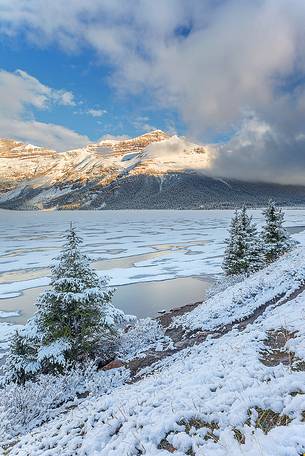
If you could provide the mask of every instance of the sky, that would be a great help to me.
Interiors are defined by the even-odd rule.
[[[89,142],[112,137],[131,137],[156,129],[187,136],[193,141],[204,144],[214,144],[211,171],[214,175],[254,180],[305,184],[305,0],[70,0],[66,2],[59,0],[0,0],[0,135],[60,150],[83,146]]]

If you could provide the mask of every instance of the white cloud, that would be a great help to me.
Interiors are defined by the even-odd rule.
[[[53,89],[43,84],[32,76],[21,70],[12,73],[4,70],[0,70],[0,137],[8,137],[60,150],[64,150],[73,147],[79,147],[89,142],[89,138],[59,125],[39,122],[34,118],[32,110],[34,108],[41,110],[47,109],[55,105],[73,106],[75,103],[73,94],[68,91]]]
[[[118,141],[130,139],[130,137],[126,135],[116,135],[106,134],[101,137],[100,137],[98,141],[110,140]]]
[[[228,142],[211,148],[212,154],[211,173],[220,176],[225,176],[238,179],[262,182],[274,182],[286,184],[305,184],[304,170],[305,168],[305,135],[298,135],[295,138],[278,129],[278,128],[256,118],[252,117],[244,121],[239,131]]]
[[[125,86],[128,90],[151,87],[162,103],[178,108],[191,128],[200,132],[210,127],[215,128],[229,124],[239,118],[243,108],[259,108],[272,101],[274,89],[280,78],[286,77],[297,65],[304,70],[305,52],[300,44],[304,38],[305,5],[303,0],[230,0],[219,2],[192,0],[188,2],[181,0],[144,0],[140,2],[112,0],[98,0],[69,2],[63,7],[61,0],[54,0],[47,4],[42,0],[2,0],[1,22],[3,31],[12,34],[22,28],[29,38],[38,44],[55,41],[67,50],[75,50],[89,44],[101,55],[106,57],[117,67],[116,82],[120,88]],[[186,30],[192,27],[188,36],[177,35],[177,30]]]
[[[56,103],[59,104],[66,106],[75,106],[76,104],[73,93],[69,91],[58,90],[54,91],[53,89],[53,98]]]
[[[305,91],[294,82],[305,77],[305,0],[188,0],[144,0],[140,2],[113,0],[79,0],[63,3],[59,0],[47,3],[43,0],[1,0],[0,32],[13,36],[20,31],[31,41],[40,46],[55,43],[68,52],[77,52],[90,46],[96,52],[97,60],[110,62],[116,70],[111,76],[111,81],[118,89],[131,93],[142,89],[151,91],[161,105],[178,110],[185,122],[192,137],[205,138],[212,132],[241,129],[228,145],[219,149],[214,171],[244,177],[247,165],[249,178],[287,181],[295,175],[298,182],[301,173],[297,169],[297,164],[305,170],[301,152],[303,144],[300,139],[305,133],[304,117],[305,113]],[[245,134],[249,111],[253,112],[261,125],[268,125],[269,131]],[[42,90],[33,102],[43,106],[47,96]],[[279,172],[278,163],[284,172]]]
[[[40,109],[45,109],[53,103],[58,105],[71,106],[75,105],[74,97],[73,93],[69,91],[53,89],[41,83],[35,78],[24,71],[20,70],[16,70],[14,73],[3,70],[0,69],[0,96],[2,109],[8,110],[11,112],[21,112],[26,104],[32,105],[34,107]],[[14,96],[11,95],[13,91]]]
[[[26,143],[29,143],[53,149],[57,151],[63,151],[84,146],[89,143],[89,138],[85,136],[81,135],[74,131],[59,125],[49,123],[45,123],[34,120],[30,121],[26,121],[15,119],[10,119],[0,118],[0,136],[4,137],[13,138],[20,140]]]
[[[108,112],[106,110],[98,109],[89,109],[85,112],[89,115],[93,117],[101,117]]]
[[[149,123],[150,121],[149,117],[147,116],[137,116],[132,122],[132,124],[136,129],[141,130],[145,132],[149,132],[157,129],[158,128]]]

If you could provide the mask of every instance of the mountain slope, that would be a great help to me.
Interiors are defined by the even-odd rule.
[[[105,140],[82,148],[61,153],[7,139],[0,140],[0,207],[12,209],[67,209],[71,208],[88,209],[124,209],[128,208],[143,209],[149,208],[190,209],[216,207],[232,207],[243,202],[254,205],[263,204],[271,197],[280,203],[300,205],[305,204],[305,187],[243,182],[234,180],[213,178],[207,174],[209,168],[211,153],[211,148],[196,145],[176,136],[170,136],[159,130],[132,139],[124,140]]]
[[[13,441],[9,454],[38,456],[63,454],[79,456],[154,455],[165,456],[172,453],[178,456],[187,455],[223,456],[232,455],[267,456],[284,455],[299,456],[305,452],[305,413],[304,386],[305,378],[304,325],[305,299],[304,284],[305,276],[304,261],[305,249],[300,247],[267,268],[217,294],[191,312],[173,320],[172,327],[181,326],[187,331],[176,344],[177,352],[144,369],[131,381],[119,382],[115,389],[115,378],[126,368],[112,369],[113,384],[106,377],[105,384],[110,384],[108,391],[98,394],[94,393],[67,406],[66,410],[45,423]],[[182,341],[193,343],[189,347],[181,350]]]

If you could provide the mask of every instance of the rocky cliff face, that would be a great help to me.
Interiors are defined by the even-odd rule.
[[[206,176],[210,163],[211,151],[209,147],[193,144],[182,138],[167,135],[159,129],[136,138],[119,141],[115,140],[106,140],[88,145],[82,148],[59,153],[55,151],[7,139],[0,140],[0,207],[14,209],[92,209],[156,208],[189,209],[211,207],[232,207],[244,201],[253,205],[264,204],[270,196],[283,204],[305,204],[305,188],[298,186],[284,186],[269,184],[255,184],[214,178]]]

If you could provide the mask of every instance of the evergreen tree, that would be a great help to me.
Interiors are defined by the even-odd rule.
[[[275,261],[279,257],[288,251],[292,247],[293,243],[289,235],[289,234],[283,226],[284,218],[284,214],[281,208],[277,208],[274,202],[270,200],[267,207],[263,212],[265,219],[265,224],[262,230],[262,240],[264,247],[265,260],[268,263]]]
[[[20,382],[32,377],[40,372],[47,373],[56,373],[61,372],[67,367],[83,363],[92,358],[112,359],[116,338],[116,329],[124,318],[124,314],[111,304],[113,290],[107,290],[107,281],[99,278],[95,272],[91,269],[88,257],[80,252],[79,246],[82,241],[71,226],[67,236],[67,241],[60,255],[57,259],[57,264],[52,267],[52,275],[50,287],[38,298],[37,304],[38,310],[22,331],[16,335],[12,342],[11,349],[7,364],[8,370],[12,380]]]
[[[234,215],[231,221],[229,231],[229,237],[225,240],[226,246],[225,250],[223,263],[222,267],[226,275],[237,275],[242,273],[244,269],[244,263],[243,259],[244,245],[241,228],[240,221],[239,212],[236,210]]]
[[[244,240],[245,245],[244,256],[245,268],[244,272],[248,274],[256,271],[262,268],[264,265],[263,246],[255,224],[253,221],[252,216],[247,215],[247,211],[244,205],[241,210],[240,217],[240,222]]]
[[[229,231],[229,236],[226,240],[226,247],[224,256],[223,267],[226,275],[231,275],[248,274],[256,271],[263,266],[262,248],[255,224],[253,223],[252,218],[248,216],[245,206],[243,206],[240,212],[236,211],[232,219]]]
[[[30,331],[17,331],[14,336],[11,342],[10,351],[6,363],[6,376],[9,380],[20,384],[24,384],[26,380],[34,378],[34,372],[36,372],[38,368],[37,358],[38,340],[36,337],[31,336]]]

